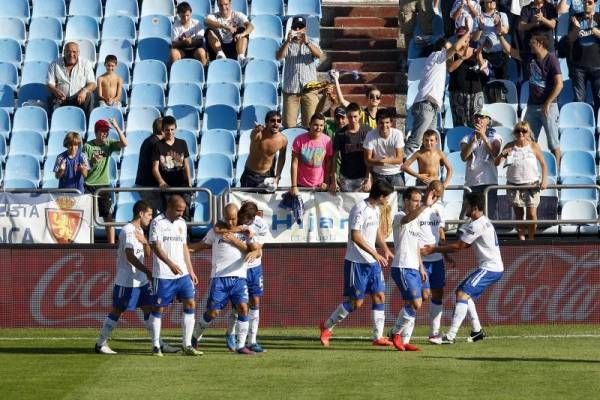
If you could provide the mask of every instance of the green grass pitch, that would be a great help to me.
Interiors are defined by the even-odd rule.
[[[368,329],[337,329],[329,349],[321,348],[316,329],[262,329],[259,333],[261,343],[268,349],[267,353],[251,357],[234,355],[226,350],[221,330],[211,329],[200,347],[206,354],[200,358],[170,355],[160,358],[149,356],[150,343],[142,330],[116,329],[109,345],[120,354],[113,356],[95,355],[93,349],[97,329],[44,330],[34,329],[0,329],[0,399],[234,399],[512,399],[600,399],[600,326],[578,326],[516,326],[487,328],[489,338],[482,342],[465,343],[466,330],[461,331],[462,337],[455,345],[435,346],[424,344],[425,328],[416,328],[416,342],[423,350],[417,353],[405,353],[371,346]],[[165,332],[169,342],[176,345],[178,330]]]

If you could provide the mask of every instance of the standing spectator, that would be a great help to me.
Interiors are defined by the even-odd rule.
[[[135,181],[135,185],[139,187],[159,187],[158,182],[153,174],[152,158],[155,145],[163,139],[163,118],[159,117],[154,120],[152,127],[152,135],[145,139],[140,146],[137,172]],[[142,199],[148,203],[154,212],[165,211],[162,207],[162,202],[160,193],[155,191],[142,191],[139,192]]]
[[[461,27],[465,27],[472,32],[476,21],[481,14],[481,7],[479,3],[475,0],[455,0],[450,13],[451,18],[455,21],[455,30]]]
[[[348,124],[336,133],[333,143],[333,147],[335,152],[334,161],[336,165],[339,158],[339,168],[332,168],[331,191],[334,192],[339,189],[344,192],[366,192],[370,191],[371,185],[371,174],[364,161],[364,153],[363,144],[369,130],[368,126],[360,123],[360,108],[358,104],[354,103],[350,103],[346,108]]]
[[[291,185],[290,194],[293,196],[299,196],[299,187],[312,188],[323,190],[327,190],[328,186],[325,181],[326,177],[330,176],[330,170],[332,162],[333,150],[331,139],[323,133],[325,118],[322,114],[316,114],[311,118],[309,131],[296,137],[293,143],[292,149],[291,174]]]
[[[319,102],[318,90],[305,88],[306,83],[317,81],[316,63],[322,55],[321,50],[317,44],[310,40],[307,34],[305,17],[297,16],[292,19],[291,28],[286,39],[276,53],[277,60],[285,60],[282,80],[283,104],[283,121],[285,129],[295,127],[300,113],[303,128],[308,126]]]
[[[509,23],[507,15],[503,12],[497,10],[497,0],[483,0],[484,9],[479,17],[478,22],[479,42],[483,52],[483,58],[487,60],[489,64],[489,68],[492,73],[490,75],[497,79],[507,79],[509,57],[503,51],[498,39],[497,32],[501,34],[507,34],[509,30]]]
[[[522,220],[524,216],[523,208],[526,207],[526,220],[537,220],[537,210],[540,200],[540,189],[544,190],[547,185],[547,167],[539,145],[532,139],[531,131],[527,122],[521,121],[516,124],[513,131],[515,140],[507,144],[495,161],[498,166],[504,159],[507,170],[507,185],[540,186],[535,189],[507,189],[507,196],[513,207],[517,220]],[[517,225],[518,240],[525,240],[525,225]],[[528,240],[534,240],[536,225],[531,223],[528,227]],[[542,166],[541,183],[538,163]]]
[[[596,0],[587,0],[585,4],[585,11],[571,17],[571,22],[568,39],[572,46],[571,59],[570,57],[571,68],[570,68],[575,101],[580,102],[586,102],[586,83],[590,82],[592,89],[594,107],[596,113],[600,105],[600,14],[596,10]]]
[[[105,73],[98,77],[97,91],[99,106],[110,106],[121,107],[122,86],[123,80],[116,72],[118,61],[116,56],[112,55],[106,55],[104,64],[106,69]]]
[[[556,7],[549,1],[543,0],[533,0],[530,4],[522,8],[518,30],[523,34],[521,53],[521,57],[525,79],[529,78],[529,69],[526,67],[534,56],[534,51],[530,45],[532,37],[537,36],[544,36],[547,44],[546,48],[550,53],[554,52],[554,29],[556,28],[558,15],[556,11]]]
[[[474,115],[483,108],[484,100],[483,88],[488,79],[489,70],[487,61],[483,57],[481,46],[476,49],[470,46],[466,46],[456,51],[453,56],[448,58],[447,66],[450,77],[448,90],[450,94],[450,102],[454,126],[466,125],[470,125]],[[463,26],[457,30],[456,34],[458,38],[469,34]],[[473,42],[474,45],[478,45],[478,42]]]
[[[560,0],[556,6],[557,8],[557,14],[561,15],[568,12],[571,17],[577,14],[585,12],[586,4],[587,4],[585,0]],[[595,5],[595,12],[600,12],[600,4],[596,0]]]
[[[120,128],[115,118],[108,121],[104,120],[98,120],[94,125],[95,138],[84,145],[83,150],[90,164],[90,169],[85,179],[85,192],[94,195],[98,189],[111,187],[110,177],[111,173],[110,168],[110,158],[113,153],[127,146],[127,140],[124,133]],[[112,222],[112,200],[110,192],[102,192],[98,197],[98,214],[103,218],[105,222]],[[106,232],[108,243],[115,244],[115,232],[114,227],[106,226]],[[119,136],[118,141],[108,139],[109,133],[111,126],[116,130]]]
[[[93,93],[96,89],[96,83],[93,70],[93,66],[91,62],[85,59],[79,58],[79,45],[74,42],[69,42],[64,45],[63,57],[51,63],[48,72],[48,87],[52,109],[62,106],[67,105],[75,106],[83,109],[87,116],[89,116],[93,106]]]
[[[57,179],[59,180],[58,189],[74,188],[78,189],[80,193],[84,193],[84,178],[88,176],[89,164],[86,155],[81,150],[82,141],[80,135],[75,132],[68,132],[64,139],[63,145],[67,150],[57,156],[53,170]]]
[[[415,30],[417,21],[423,35],[426,36],[433,36],[433,20],[435,13],[439,6],[439,0],[429,1],[431,0],[399,0],[399,23],[401,31],[404,36],[404,40],[405,48],[407,48]]]
[[[446,61],[452,58],[457,50],[461,50],[468,45],[469,35],[466,34],[461,37],[452,45],[442,38],[437,41],[434,46],[434,51],[427,59],[423,76],[419,83],[418,91],[411,109],[413,120],[412,134],[408,138],[406,144],[406,154],[410,155],[420,148],[422,141],[424,132],[428,129],[436,129],[437,115],[442,106],[447,72]]]
[[[383,109],[378,111],[377,116],[378,128],[370,131],[365,138],[363,146],[365,150],[364,155],[365,162],[372,172],[372,178],[373,182],[380,179],[384,180],[393,186],[404,186],[404,181],[402,174],[402,168],[404,152],[404,144],[403,133],[399,130],[392,127],[392,118],[391,113],[387,110]]]
[[[171,40],[172,40],[171,59],[171,63],[183,58],[194,58],[201,62],[204,66],[208,65],[208,57],[204,45],[204,29],[199,21],[192,18],[192,9],[188,2],[182,2],[177,5],[177,13],[180,19],[176,19],[173,25]]]
[[[405,173],[415,177],[417,179],[416,186],[429,185],[433,182],[440,180],[441,171],[441,167],[445,167],[446,171],[442,192],[449,184],[453,173],[453,169],[449,161],[444,153],[439,147],[439,133],[435,130],[429,130],[425,132],[421,149],[414,153],[404,162],[403,167]],[[413,171],[410,167],[417,160],[418,172]]]
[[[360,118],[360,123],[368,125],[371,129],[375,129],[377,126],[376,116],[381,100],[382,95],[380,90],[374,86],[370,86],[367,91],[366,95],[367,99],[367,106],[361,111]],[[330,74],[334,80],[337,94],[340,104],[346,107],[351,103],[344,98],[339,82],[339,71],[331,70]]]
[[[335,108],[334,115],[334,120],[326,120],[324,130],[325,134],[333,140],[336,134],[336,132],[346,127],[348,123],[347,114],[346,108],[343,106],[339,106]]]
[[[233,11],[231,7],[231,0],[218,0],[219,12],[206,16],[205,23],[208,28],[206,35],[208,41],[209,49],[214,54],[214,58],[220,59],[225,58],[237,59],[241,64],[245,63],[245,56],[248,44],[248,37],[253,30],[253,26],[246,15],[238,11]]]

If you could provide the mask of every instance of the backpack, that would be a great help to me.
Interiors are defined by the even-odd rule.
[[[486,104],[497,103],[508,103],[508,97],[507,99],[508,90],[502,81],[493,81],[489,83],[484,87],[484,95]]]

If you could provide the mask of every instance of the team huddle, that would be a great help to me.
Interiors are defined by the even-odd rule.
[[[381,179],[373,184],[368,197],[354,206],[349,214],[349,235],[344,264],[344,300],[320,326],[320,342],[329,347],[334,327],[362,305],[366,296],[370,295],[372,302],[373,346],[394,346],[398,351],[420,351],[418,347],[410,343],[417,313],[425,301],[430,301],[431,330],[428,341],[433,344],[452,344],[464,319],[469,315],[472,327],[468,341],[478,341],[485,337],[474,302],[484,290],[502,277],[503,266],[496,233],[492,224],[483,213],[485,205],[482,194],[471,193],[465,194],[466,214],[470,221],[458,229],[458,241],[449,245],[445,243],[443,207],[440,203],[444,190],[443,184],[437,180],[430,183],[424,193],[414,187],[405,188],[402,195],[404,207],[393,219],[394,252],[387,247],[379,207],[386,206],[395,188]],[[122,313],[140,307],[143,312],[145,326],[152,339],[152,354],[157,356],[182,351],[183,355],[197,356],[203,353],[197,349],[203,333],[229,302],[233,307],[226,335],[227,348],[239,354],[250,355],[265,351],[257,341],[260,298],[263,293],[262,262],[262,247],[268,228],[258,213],[256,203],[245,202],[239,207],[232,203],[225,206],[223,218],[210,230],[202,241],[187,244],[187,228],[182,216],[187,205],[181,196],[170,196],[165,212],[152,219],[152,208],[142,200],[134,204],[134,219],[124,226],[120,234],[112,309],[106,317],[94,350],[102,354],[117,354],[106,344]],[[444,335],[441,330],[445,276],[445,262],[455,264],[446,254],[474,246],[477,266],[456,289],[456,305],[451,325]],[[206,312],[196,321],[195,287],[199,281],[192,268],[190,252],[212,249],[212,266]],[[182,348],[174,347],[162,341],[160,336],[162,313],[176,299],[183,304],[182,327]],[[405,303],[388,335],[384,337],[385,315],[385,282],[382,268],[391,267],[391,275]],[[144,257],[152,257],[152,270],[144,265]],[[149,226],[149,240],[144,235],[143,229]]]

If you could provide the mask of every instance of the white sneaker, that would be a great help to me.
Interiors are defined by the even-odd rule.
[[[179,347],[172,346],[167,343],[163,343],[163,344],[161,347],[161,348],[162,353],[177,353],[181,351],[181,348]]]
[[[100,346],[97,344],[96,343],[94,350],[97,354],[100,354],[113,355],[118,353],[114,351],[107,345],[104,345]]]
[[[216,59],[225,59],[226,57],[225,53],[223,51],[219,51],[216,55]]]

